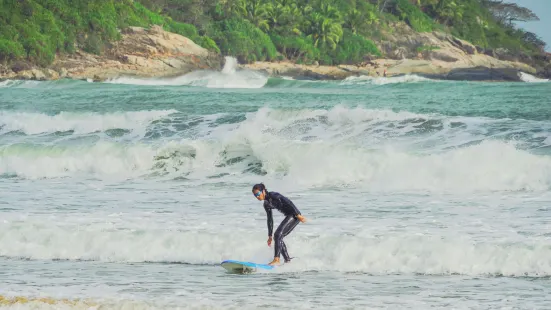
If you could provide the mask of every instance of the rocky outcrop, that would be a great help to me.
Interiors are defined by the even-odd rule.
[[[220,55],[212,53],[196,44],[190,39],[177,34],[164,31],[161,27],[156,25],[148,29],[137,27],[130,27],[121,33],[122,39],[113,43],[101,56],[78,51],[74,55],[58,56],[52,65],[47,68],[37,68],[23,62],[16,63],[0,71],[3,78],[14,79],[48,80],[62,78],[104,80],[121,76],[161,77],[178,75],[201,69],[208,69],[219,70],[223,64],[223,59]]]
[[[506,69],[512,68],[535,75],[542,78],[550,78],[549,67],[551,63],[551,57],[544,59],[546,54],[538,55],[533,57],[523,52],[515,52],[504,48],[488,49],[477,46],[446,33],[436,31],[424,33],[418,33],[402,22],[396,22],[392,27],[393,33],[383,33],[383,39],[376,42],[386,59],[401,60],[428,60],[438,62],[446,62],[453,65],[443,65],[441,69],[416,68],[418,73],[430,73],[422,71],[444,71],[457,70],[457,72],[470,72],[462,68],[478,68],[474,72],[482,67],[486,68],[488,72],[487,76],[495,76],[489,73],[492,70],[502,68]],[[480,76],[477,72],[472,78],[476,80]],[[503,78],[509,75],[505,74]]]
[[[514,68],[497,68],[497,69],[485,67],[476,67],[472,68],[458,68],[452,70],[446,74],[436,75],[425,74],[421,74],[421,76],[434,79],[454,80],[459,81],[513,81],[515,82],[522,81],[521,74],[522,71]]]
[[[397,60],[406,59],[420,59],[431,60],[435,59],[450,62],[455,62],[465,56],[478,54],[477,48],[472,44],[463,40],[453,37],[452,35],[437,31],[420,33],[416,32],[407,25],[401,22],[396,22],[390,27],[395,30],[391,33],[384,33],[381,40],[375,42],[385,57],[386,58]]]
[[[258,62],[240,66],[249,69],[264,71],[273,76],[289,76],[297,79],[338,80],[353,76],[394,76],[408,74],[414,74],[444,79],[487,80],[515,80],[519,80],[518,73],[525,72],[544,78],[551,78],[551,55],[542,54],[533,57],[520,53],[515,54],[505,49],[487,50],[442,32],[417,33],[404,23],[395,23],[394,32],[383,34],[384,40],[376,42],[383,54],[383,58],[377,59],[368,56],[363,63],[336,66],[302,65],[286,62]],[[158,77],[169,77],[203,69],[220,70],[224,62],[222,55],[212,53],[201,47],[188,38],[164,31],[160,26],[153,26],[149,29],[134,27],[127,28],[121,33],[122,39],[114,43],[100,56],[79,51],[72,55],[58,57],[49,68],[36,68],[25,62],[14,63],[9,66],[0,66],[0,79],[22,79],[45,80],[65,78],[101,80],[123,76]]]
[[[420,59],[404,59],[400,60],[388,59],[376,59],[360,65],[342,65],[338,66],[300,65],[287,62],[272,63],[268,62],[259,62],[241,66],[248,69],[263,71],[272,76],[288,76],[297,79],[336,80],[352,76],[371,76],[375,77],[392,76],[397,76],[409,74],[415,74],[436,79],[512,81],[520,81],[519,71],[533,74],[537,73],[534,68],[522,63],[502,61],[483,54],[476,54],[454,61],[435,59],[430,60]]]
[[[251,69],[262,70],[273,76],[289,76],[298,79],[341,79],[351,76],[365,75],[374,77],[413,74],[441,79],[520,81],[519,71],[544,77],[551,71],[551,62],[547,61],[548,66],[534,66],[527,55],[516,55],[504,49],[486,50],[446,33],[439,32],[417,33],[403,23],[396,23],[394,26],[395,32],[383,34],[384,39],[376,43],[383,54],[384,58],[376,59],[370,59],[355,65],[325,66],[313,65],[309,66],[293,64],[284,62],[278,63],[259,62],[242,66]]]

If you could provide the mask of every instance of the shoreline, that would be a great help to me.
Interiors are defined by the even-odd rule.
[[[252,64],[240,65],[240,68],[250,70],[263,72],[271,77],[280,77],[285,76],[300,80],[343,80],[347,78],[364,76],[377,78],[382,77],[396,77],[408,75],[415,75],[426,78],[441,80],[486,81],[522,81],[521,72],[536,76],[537,72],[534,68],[526,64],[518,62],[502,61],[486,55],[476,55],[467,62],[448,63],[436,60],[410,59],[397,60],[385,58],[377,59],[367,62],[361,66],[353,65],[324,66],[295,64],[288,62],[257,62]]]
[[[114,43],[104,55],[89,54],[80,50],[71,55],[58,55],[52,65],[45,67],[38,67],[24,61],[15,62],[9,66],[0,64],[0,81],[9,80],[36,80],[40,81],[64,79],[103,81],[118,78],[171,78],[202,70],[216,71],[220,72],[224,70],[226,57],[209,51],[201,47],[188,38],[165,31],[158,25],[150,28],[130,27],[122,33],[122,39]],[[430,79],[476,81],[523,81],[521,71],[540,79],[551,79],[551,54],[542,56],[547,66],[543,68],[537,66],[535,62],[530,65],[511,54],[498,55],[493,51],[482,50],[467,42],[438,33],[431,34],[415,34],[427,40],[432,40],[440,48],[406,56],[387,58],[366,59],[363,63],[331,66],[314,64],[310,65],[297,64],[287,61],[256,62],[249,64],[236,64],[234,69],[243,69],[261,72],[271,77],[288,77],[305,80],[343,80],[350,77],[368,76],[373,77],[391,77],[407,75],[416,75]]]
[[[378,59],[373,63],[394,63],[394,65],[371,66],[365,67],[350,65],[326,66],[306,65],[283,62],[259,62],[252,64],[238,64],[236,69],[254,71],[264,74],[271,78],[283,78],[288,77],[297,80],[333,80],[338,81],[353,77],[391,78],[412,75],[435,80],[474,81],[485,82],[524,82],[522,73],[529,74],[539,80],[546,80],[546,78],[537,75],[534,69],[526,65],[525,69],[521,66],[462,66],[450,68],[442,68],[436,62],[407,59],[400,61],[389,59]],[[197,67],[191,66],[166,72],[149,72],[134,68],[119,68],[115,67],[107,68],[100,66],[80,69],[75,74],[71,74],[65,69],[57,70],[50,68],[33,68],[8,75],[0,74],[0,83],[8,80],[17,81],[52,81],[66,79],[93,82],[102,82],[119,78],[156,79],[167,79],[179,77],[190,73],[204,70],[222,72],[223,65],[217,68],[209,67]]]
[[[378,68],[374,67],[368,68],[349,65],[327,66],[319,66],[277,62],[264,62],[252,64],[239,64],[236,69],[254,71],[262,73],[272,78],[290,77],[296,80],[344,80],[351,77],[360,77],[387,78],[414,75],[424,78],[439,80],[494,82],[523,82],[522,73],[530,74],[537,79],[545,80],[545,77],[537,76],[534,70],[524,70],[520,67],[510,66],[492,67],[484,66],[458,67],[446,70],[439,68],[432,62],[425,62],[417,68],[409,69],[408,64],[404,67],[398,65]],[[8,75],[0,75],[0,82],[9,80],[16,81],[52,81],[66,79],[93,82],[102,82],[113,79],[122,78],[153,79],[167,79],[179,77],[190,73],[205,70],[222,72],[222,68],[198,68],[192,67],[159,74],[144,72],[137,69],[123,69],[119,70],[111,68],[106,70],[101,67],[96,68],[82,69],[76,74],[69,74],[64,70],[58,71],[51,68],[35,68]],[[380,62],[395,61],[391,59],[379,59]],[[403,63],[410,63],[416,60],[406,59]]]

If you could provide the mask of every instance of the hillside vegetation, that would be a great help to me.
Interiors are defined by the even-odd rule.
[[[140,26],[147,27],[152,24],[163,25],[165,30],[180,34],[190,38],[204,47],[218,51],[215,43],[207,37],[198,35],[196,28],[192,25],[174,21],[169,17],[153,13],[138,2],[130,0],[0,0],[0,62],[6,62],[22,59],[44,66],[50,64],[54,59],[56,53],[72,53],[78,48],[90,53],[101,54],[109,43],[120,38],[119,29],[129,26]]]
[[[27,60],[40,65],[47,65],[52,62],[56,53],[72,53],[77,49],[99,54],[114,40],[120,38],[119,29],[130,26],[162,25],[165,30],[181,34],[188,37],[209,50],[235,56],[242,62],[261,60],[269,61],[286,59],[300,63],[310,63],[335,64],[361,61],[366,55],[383,56],[375,43],[384,40],[385,35],[395,31],[393,25],[398,22],[404,22],[417,32],[445,31],[483,48],[505,48],[511,51],[530,54],[542,52],[545,45],[536,35],[515,27],[513,22],[537,20],[537,16],[530,10],[498,0],[260,0],[40,0],[0,0],[0,62],[10,62],[16,60]]]

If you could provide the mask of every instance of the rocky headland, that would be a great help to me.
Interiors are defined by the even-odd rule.
[[[442,32],[417,33],[403,25],[399,35],[386,34],[384,40],[376,42],[385,58],[366,57],[363,62],[346,64],[335,66],[326,66],[315,64],[305,65],[288,62],[257,62],[250,64],[241,64],[238,68],[261,71],[271,76],[287,76],[299,79],[329,79],[336,80],[354,76],[370,76],[377,77],[413,74],[436,79],[491,81],[521,81],[521,72],[544,78],[551,78],[551,54],[544,54],[536,59],[524,54],[510,52],[504,49],[486,50]],[[122,39],[113,43],[101,56],[78,51],[73,55],[58,56],[50,66],[44,68],[33,66],[26,62],[17,62],[7,66],[0,66],[0,79],[49,80],[64,78],[100,81],[124,76],[145,77],[171,77],[199,70],[221,70],[224,64],[224,56],[210,52],[184,36],[164,31],[160,26],[153,26],[149,29],[131,27],[122,31]]]
[[[551,54],[543,55],[539,58],[535,59],[525,54],[511,52],[505,49],[484,49],[442,32],[418,33],[414,31],[406,25],[397,23],[394,27],[400,35],[385,34],[385,40],[375,42],[386,57],[382,58],[366,57],[365,61],[361,63],[334,66],[312,65],[302,65],[285,62],[257,62],[253,64],[242,65],[243,68],[265,71],[269,75],[276,76],[281,75],[301,79],[333,79],[337,80],[360,75],[377,77],[413,74],[435,79],[490,81],[521,81],[521,71],[542,78],[551,78]]]
[[[148,29],[137,27],[129,27],[122,32],[122,39],[113,43],[101,56],[84,52],[80,49],[74,55],[57,56],[55,61],[50,66],[43,68],[33,66],[26,62],[17,62],[9,66],[0,67],[0,79],[45,80],[54,80],[62,78],[83,79],[98,81],[124,76],[153,77],[164,77],[175,76],[193,71],[206,69],[213,70],[221,70],[223,63],[223,57],[215,53],[210,52],[189,39],[180,35],[165,31],[159,26],[155,25]]]

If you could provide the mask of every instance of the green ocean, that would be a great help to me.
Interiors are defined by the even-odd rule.
[[[49,81],[0,81],[0,264],[0,308],[25,309],[483,309],[547,309],[551,300],[551,82],[526,75],[518,83],[433,80],[414,75],[383,78],[355,77],[337,81],[298,80],[288,77],[268,77],[260,73],[237,69],[230,60],[222,72],[198,71],[177,77],[151,79],[123,77],[101,82],[67,80]],[[250,191],[259,182],[291,199],[308,221],[300,224],[284,239],[293,261],[272,270],[243,275],[227,273],[219,263],[229,259],[266,263],[272,260],[274,248],[267,245],[266,212]],[[275,210],[274,231],[284,217]]]

